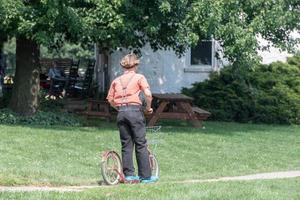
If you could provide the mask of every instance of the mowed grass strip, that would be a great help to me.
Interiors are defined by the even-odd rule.
[[[109,187],[102,187],[81,192],[4,192],[0,193],[0,199],[12,199],[19,200],[24,199],[29,200],[44,199],[67,200],[80,200],[84,199],[93,200],[99,200],[103,199],[108,200],[112,200],[116,199],[121,200],[141,200],[139,199],[148,200],[158,199],[171,200],[190,200],[194,199],[213,200],[251,199],[270,200],[296,200],[300,199],[300,178],[295,178],[293,179],[270,180],[254,181],[242,181],[193,184],[161,184],[163,183],[153,184],[121,185]]]
[[[194,179],[203,179],[227,176],[234,176],[265,172],[295,170],[300,170],[300,126],[258,125],[230,123],[207,122],[204,129],[199,129],[188,127],[174,127],[163,125],[162,132],[156,152],[161,169],[161,182]],[[109,124],[101,122],[100,127],[46,127],[12,126],[0,125],[0,185],[50,185],[54,186],[63,185],[83,185],[96,184],[101,181],[100,166],[100,155],[102,151],[109,149],[120,151],[119,135],[114,123]]]

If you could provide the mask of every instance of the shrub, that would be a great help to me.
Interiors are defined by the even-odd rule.
[[[220,74],[215,73],[211,74],[210,79],[203,82],[193,84],[193,88],[183,88],[183,93],[193,97],[196,105],[208,110],[212,113],[212,119],[216,120],[244,122],[271,123],[300,124],[300,55],[288,59],[288,63],[277,62],[267,65],[261,65],[257,66],[252,69],[242,71],[232,66],[228,66],[221,70]]]
[[[76,126],[83,125],[82,120],[75,116],[68,113],[63,110],[63,99],[58,99],[54,100],[45,98],[47,92],[41,89],[39,96],[39,101],[40,103],[38,112],[34,116],[28,117],[21,116],[7,108],[9,101],[11,97],[11,91],[5,92],[2,98],[0,98],[0,124],[16,124],[39,125],[57,125]]]
[[[64,106],[63,102],[64,100],[59,98],[55,99],[46,98],[48,94],[49,93],[45,90],[40,90],[39,95],[39,110],[49,112],[49,111],[54,112],[60,112],[62,111]]]
[[[60,125],[73,126],[77,126],[81,125],[81,121],[76,117],[72,115],[67,113],[57,112],[52,112],[38,111],[34,116],[30,117],[24,117],[17,114],[8,109],[1,109],[0,112],[0,124],[16,124],[37,125],[43,125],[47,126],[52,125]]]

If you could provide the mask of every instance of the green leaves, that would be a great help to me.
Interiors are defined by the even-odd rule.
[[[219,41],[223,47],[225,55],[233,64],[248,67],[259,61],[256,51],[259,47],[257,37],[259,36],[270,41],[276,46],[291,51],[297,42],[290,37],[291,31],[300,30],[300,2],[296,0],[250,0],[246,1],[238,0],[144,0],[41,0],[32,1],[13,0],[1,0],[0,9],[0,35],[12,36],[25,35],[47,46],[57,45],[55,40],[58,36],[72,43],[97,43],[102,47],[113,50],[119,47],[138,49],[149,43],[154,50],[161,49],[174,49],[176,53],[183,54],[188,46],[195,45],[200,40],[213,38]]]
[[[171,11],[171,7],[170,3],[166,0],[163,0],[160,5],[159,8],[162,13],[170,13]]]
[[[21,116],[18,114],[8,109],[0,109],[0,123],[3,124],[10,124],[35,125],[47,126],[54,125],[75,126],[79,126],[82,124],[80,120],[74,116],[68,113],[57,112],[49,111],[38,111],[35,115],[31,117],[27,117]]]
[[[224,0],[207,1],[201,0],[194,0],[192,4],[191,12],[188,13],[186,23],[197,35],[201,36],[200,39],[213,37],[221,43],[224,49],[224,53],[234,65],[242,65],[245,67],[249,67],[258,62],[257,50],[259,46],[257,38],[259,36],[272,42],[277,47],[284,49],[292,50],[295,45],[296,41],[290,38],[290,33],[294,30],[300,30],[299,25],[300,11],[299,9],[300,1],[272,0],[251,0],[247,1],[235,0],[222,1]]]
[[[216,120],[226,121],[270,123],[300,124],[300,55],[288,59],[288,63],[276,62],[269,65],[259,65],[252,68],[253,70],[241,66],[240,69],[230,66],[223,68],[219,74],[212,74],[209,80],[199,83],[195,83],[191,89],[184,88],[183,92],[188,95],[194,97],[195,101],[194,103],[202,108],[206,109],[212,113],[212,118]],[[244,68],[244,71],[239,70]]]

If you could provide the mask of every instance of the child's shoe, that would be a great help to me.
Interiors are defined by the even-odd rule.
[[[139,180],[139,176],[125,176],[125,180],[128,181],[134,181]]]
[[[153,183],[158,181],[158,177],[156,176],[152,176],[149,178],[141,178],[140,181],[142,183]]]

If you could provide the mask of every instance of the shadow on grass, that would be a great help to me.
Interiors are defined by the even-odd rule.
[[[256,124],[228,122],[217,122],[207,121],[203,122],[203,128],[196,128],[190,123],[185,121],[179,120],[164,120],[156,124],[162,126],[161,133],[174,134],[212,134],[228,136],[232,136],[238,134],[250,134],[256,132],[268,132],[270,131],[279,133],[286,132],[288,128],[290,132],[299,132],[299,126],[293,125],[280,125],[260,124]],[[91,119],[89,120],[85,120],[82,126],[74,126],[52,125],[47,126],[37,125],[30,125],[26,124],[12,125],[9,124],[5,126],[14,127],[24,127],[38,129],[43,130],[50,130],[61,131],[74,132],[74,130],[85,133],[99,131],[99,132],[106,131],[118,131],[115,121],[109,122],[105,120],[99,119]]]
[[[250,134],[256,132],[278,132],[279,135],[283,132],[287,132],[287,128],[288,130],[296,133],[299,129],[300,127],[296,125],[288,125],[266,124],[253,124],[247,123],[225,122],[207,121],[203,122],[203,128],[195,128],[191,123],[183,121],[175,120],[165,120],[158,123],[160,125],[164,128],[161,130],[167,132],[171,134],[182,134],[180,133],[189,134],[212,134],[232,136],[238,134]]]
[[[95,130],[98,131],[117,131],[117,127],[115,122],[107,122],[103,120],[98,120],[97,123],[93,122],[88,124],[86,123],[81,126],[77,126],[61,125],[41,125],[21,124],[1,124],[3,125],[14,128],[17,127],[29,128],[38,129],[43,130],[41,129],[47,130],[64,131],[73,132],[74,130],[82,132],[94,132]]]

